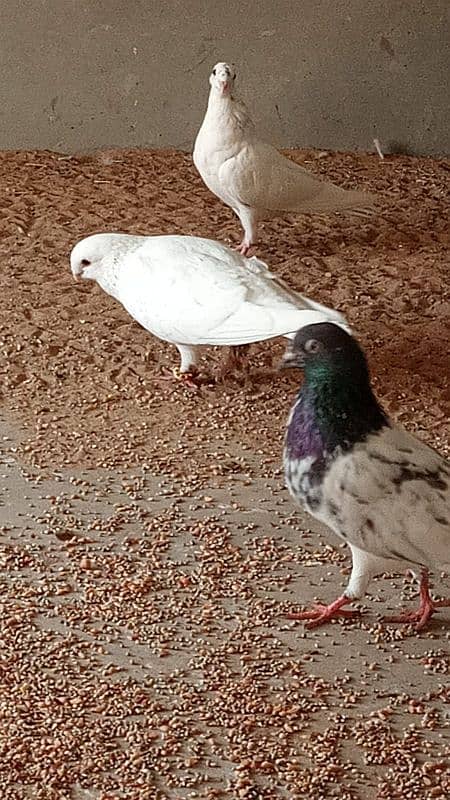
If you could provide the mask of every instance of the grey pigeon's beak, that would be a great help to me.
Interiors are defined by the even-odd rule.
[[[278,367],[279,370],[294,368],[301,369],[304,365],[304,360],[300,352],[288,349],[285,353]]]

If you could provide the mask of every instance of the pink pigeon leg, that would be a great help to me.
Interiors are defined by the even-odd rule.
[[[424,569],[421,574],[420,589],[420,601],[419,608],[414,611],[404,611],[397,615],[383,617],[383,621],[398,623],[415,624],[416,630],[421,630],[426,626],[429,620],[439,607],[450,606],[450,599],[446,599],[435,601],[430,597],[429,586],[428,572]]]
[[[255,210],[247,206],[241,206],[235,210],[241,222],[244,232],[244,236],[242,241],[238,248],[239,252],[243,255],[246,256],[255,242],[257,237],[257,215]]]
[[[320,604],[316,604],[311,610],[300,612],[292,612],[287,614],[288,619],[301,620],[312,620],[306,624],[306,628],[314,628],[326,623],[337,617],[353,618],[359,616],[360,612],[356,610],[344,609],[341,607],[353,601],[344,594],[332,603],[328,605]]]
[[[241,255],[247,256],[252,246],[251,244],[247,242],[245,238],[244,238],[240,244],[237,248],[236,248]]]
[[[194,390],[198,390],[202,382],[197,370],[194,366],[188,371],[183,372],[177,367],[170,369],[163,367],[164,373],[159,377],[165,381],[171,381],[175,380],[180,383],[184,384],[188,388]]]
[[[235,370],[246,372],[248,371],[248,352],[250,348],[250,345],[236,345],[230,347],[227,360],[226,359],[223,370],[225,373],[237,371]]]
[[[191,367],[189,371],[182,372],[177,368],[173,368],[173,374],[176,380],[183,384],[188,388],[194,390],[198,390],[201,384],[201,380],[198,371],[195,367]]]

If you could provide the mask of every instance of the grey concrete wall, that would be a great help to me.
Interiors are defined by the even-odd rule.
[[[314,146],[339,149],[370,149],[376,135],[387,150],[431,154],[450,152],[448,115],[449,33],[450,0],[248,0],[158,0],[2,0],[0,7],[0,148],[49,148],[66,152],[112,145],[190,148],[205,108],[210,67],[220,59],[236,62],[240,89],[264,135],[280,146]]]

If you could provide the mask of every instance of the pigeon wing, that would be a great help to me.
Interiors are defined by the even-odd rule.
[[[148,330],[166,341],[196,345],[208,344],[227,345],[245,344],[295,332],[302,325],[326,319],[346,325],[341,315],[294,292],[268,270],[266,265],[256,259],[247,259],[219,243],[194,237],[150,237],[143,247],[131,254],[123,263],[117,297],[133,317]]]
[[[226,160],[219,169],[219,179],[229,196],[234,197],[237,203],[263,211],[292,212],[306,212],[326,213],[353,208],[370,209],[374,204],[374,197],[366,192],[345,190],[331,183],[320,180],[280,153],[269,144],[258,141],[251,141],[244,144],[236,155]]]
[[[385,428],[337,460],[326,481],[326,494],[339,509],[340,527],[354,545],[377,556],[396,559],[425,566],[440,566],[450,563],[450,465],[440,454],[402,429],[393,426]],[[336,528],[336,519],[331,527]]]

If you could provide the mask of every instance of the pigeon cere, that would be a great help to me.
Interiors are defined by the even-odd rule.
[[[40,117],[27,90],[29,121],[23,147],[6,138],[0,152],[1,343],[0,666],[0,800],[446,800],[450,795],[449,703],[450,573],[450,396],[449,159],[414,135],[408,151],[356,113],[340,82],[321,88],[326,60],[319,63],[307,3],[284,5],[304,8],[312,49],[295,48],[318,121],[317,133],[304,135],[300,84],[292,106],[294,76],[287,75],[275,8],[255,11],[257,34],[240,18],[248,39],[228,47],[229,9],[209,27],[212,10],[196,2],[189,8],[176,1],[178,26],[163,27],[169,4],[148,4],[162,43],[155,56],[143,32],[142,5],[67,4],[67,15],[81,24],[56,73],[36,70],[31,87],[47,86]],[[402,55],[391,55],[384,23],[369,13],[368,31],[376,30],[393,86],[377,87],[391,99],[382,122],[394,117]],[[341,90],[339,129],[348,114],[360,138],[335,147],[320,131],[328,119],[323,107]],[[21,19],[34,43],[46,30],[51,53],[64,21],[46,13],[42,30]],[[344,85],[359,98],[376,84],[357,81],[347,60]],[[338,2],[333,14],[351,27],[362,5]],[[431,106],[416,103],[417,118],[432,126]],[[328,46],[338,60],[342,42],[330,26]],[[295,148],[282,120],[296,115]],[[145,50],[145,94],[137,85]],[[162,132],[146,138],[155,114]],[[42,43],[33,56],[49,63]],[[123,76],[112,91],[110,74]]]

